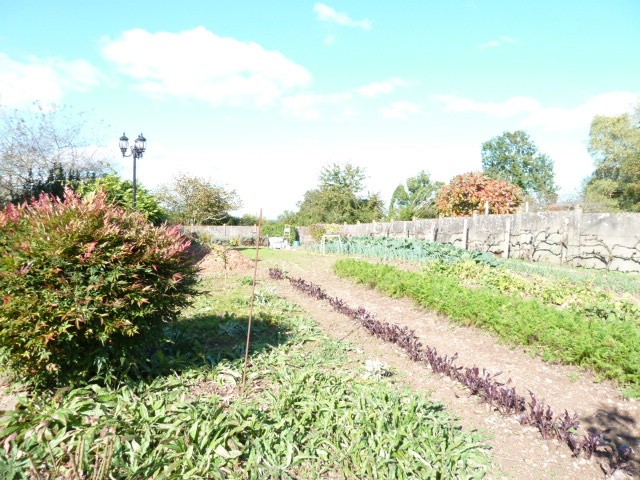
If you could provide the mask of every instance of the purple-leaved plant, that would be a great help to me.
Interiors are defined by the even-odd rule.
[[[473,394],[482,398],[493,408],[505,415],[518,415],[521,424],[530,425],[538,429],[543,438],[554,438],[568,444],[575,456],[582,454],[589,459],[601,447],[610,446],[601,432],[589,432],[579,439],[576,432],[579,427],[578,414],[570,415],[565,409],[564,416],[555,417],[550,406],[537,399],[533,392],[529,391],[531,400],[528,404],[525,398],[517,393],[515,387],[510,386],[510,379],[504,384],[495,379],[500,373],[492,375],[483,368],[481,373],[478,367],[467,368],[455,365],[458,356],[457,352],[451,357],[438,355],[436,349],[430,346],[423,346],[415,332],[407,327],[380,321],[363,307],[352,308],[343,300],[329,295],[318,285],[306,281],[300,278],[294,279],[289,277],[278,268],[269,268],[269,277],[278,280],[287,279],[293,287],[318,300],[326,300],[336,311],[357,321],[371,334],[385,341],[396,344],[406,352],[411,360],[428,364],[434,373],[445,375],[461,383]],[[613,446],[614,453],[610,455],[610,465],[612,470],[625,468],[635,453],[630,449],[621,452]]]

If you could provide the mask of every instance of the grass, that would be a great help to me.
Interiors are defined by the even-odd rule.
[[[511,344],[531,346],[546,359],[590,368],[603,377],[612,379],[627,387],[627,396],[640,397],[640,324],[635,320],[629,321],[621,320],[612,322],[591,320],[572,312],[559,310],[537,300],[502,294],[486,288],[466,288],[448,275],[430,271],[428,275],[404,271],[394,267],[349,259],[336,261],[334,268],[338,275],[372,286],[392,296],[405,296],[446,315],[453,320],[463,324],[480,326],[492,331]]]
[[[265,248],[260,248],[259,261],[284,260],[290,260],[292,256],[301,257],[307,257],[315,255],[318,255],[317,252],[311,252],[298,249],[294,251],[290,250],[284,250],[268,248],[264,247]],[[255,247],[242,247],[235,250],[237,250],[251,260],[255,260]]]
[[[167,343],[150,360],[142,379],[124,381],[118,388],[108,388],[96,383],[72,390],[28,396],[0,424],[0,477],[7,480],[33,478],[126,478],[191,479],[208,478],[245,479],[292,478],[482,478],[488,471],[489,459],[480,435],[462,431],[441,407],[422,395],[398,387],[388,379],[364,379],[364,359],[357,359],[347,343],[327,339],[297,307],[279,298],[272,290],[259,286],[247,385],[242,389],[241,381],[250,287],[238,277],[227,290],[210,278],[203,286],[210,293],[200,296],[179,322],[167,327]]]

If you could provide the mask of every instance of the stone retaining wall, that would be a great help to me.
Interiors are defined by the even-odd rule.
[[[570,212],[544,212],[509,215],[478,215],[471,217],[453,217],[410,221],[378,222],[369,224],[343,225],[340,232],[352,236],[364,235],[406,238],[417,238],[451,244],[462,248],[490,252],[505,258],[518,258],[559,264],[564,263],[579,267],[635,272],[640,272],[640,213],[607,214],[585,213],[578,210]],[[257,226],[187,226],[186,231],[205,232],[217,238],[255,238]],[[301,243],[313,243],[308,227],[298,227]]]
[[[518,258],[559,264],[564,263],[579,267],[636,272],[640,272],[640,213],[610,214],[583,213],[577,210],[570,212],[545,212],[508,215],[479,215],[471,217],[453,217],[423,220],[386,222],[342,226],[341,233],[353,236],[365,235],[404,238],[417,238],[449,244],[465,249],[473,249],[491,253],[504,258]],[[312,241],[307,227],[299,227],[302,243]]]

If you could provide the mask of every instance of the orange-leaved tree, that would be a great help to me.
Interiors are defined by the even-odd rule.
[[[516,208],[523,202],[523,192],[520,187],[504,180],[490,178],[486,174],[478,172],[471,172],[455,176],[449,184],[441,188],[437,197],[436,204],[438,212],[445,216],[459,216],[470,215],[476,212],[484,212],[487,201],[490,213],[501,214],[515,213]]]

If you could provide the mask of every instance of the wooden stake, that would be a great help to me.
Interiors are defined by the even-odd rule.
[[[249,350],[254,307],[255,292],[259,254],[260,241],[262,221],[262,209],[260,209],[260,213],[258,227],[256,243],[256,254],[254,264],[254,269],[252,293],[251,300],[250,311],[246,341],[244,364],[242,382],[242,389],[244,392],[246,381],[246,375],[247,371]]]

